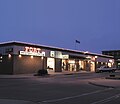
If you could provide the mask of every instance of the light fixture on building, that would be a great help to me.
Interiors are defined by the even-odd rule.
[[[8,57],[11,58],[12,57],[11,54],[8,54]]]
[[[0,56],[0,62],[2,62],[2,58],[4,57]]]
[[[43,61],[43,56],[41,58]]]
[[[19,55],[19,58],[23,57],[21,56],[23,55]]]
[[[95,56],[95,58],[98,58],[98,56]]]
[[[114,60],[109,60],[110,63],[114,62],[112,61]]]
[[[33,56],[30,57],[33,59]]]

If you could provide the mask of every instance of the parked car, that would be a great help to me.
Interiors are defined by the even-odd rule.
[[[101,66],[101,67],[96,69],[96,72],[115,72],[116,70],[116,68],[105,66]]]

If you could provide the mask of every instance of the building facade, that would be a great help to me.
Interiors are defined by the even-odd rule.
[[[102,51],[102,54],[105,55],[113,56],[114,57],[115,65],[119,70],[120,68],[120,50],[111,50],[107,51]]]
[[[40,69],[47,69],[49,73],[49,71],[57,72],[70,71],[82,71],[80,70],[87,71],[95,72],[96,68],[100,67],[102,65],[106,65],[110,66],[110,67],[114,65],[114,60],[112,56],[103,55],[99,54],[85,52],[74,50],[67,49],[55,47],[39,45],[35,44],[20,42],[8,42],[4,43],[1,43],[0,46],[0,74],[20,74],[35,73]]]

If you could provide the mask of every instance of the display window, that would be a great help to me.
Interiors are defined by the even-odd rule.
[[[55,70],[55,59],[53,58],[47,58],[47,66],[48,70]]]

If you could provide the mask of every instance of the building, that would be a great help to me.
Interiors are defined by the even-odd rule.
[[[113,56],[115,61],[115,64],[118,69],[120,69],[120,50],[110,50],[106,51],[102,51],[102,54],[105,55]]]
[[[49,71],[57,72],[68,71],[79,71],[81,70],[95,72],[97,67],[99,67],[102,65],[107,65],[111,66],[114,64],[114,60],[112,56],[105,55],[93,53],[86,52],[68,49],[55,47],[41,45],[28,43],[23,42],[19,42],[13,41],[14,42],[10,42],[0,43],[0,74],[22,74],[31,73],[35,73],[40,69],[46,69]]]

